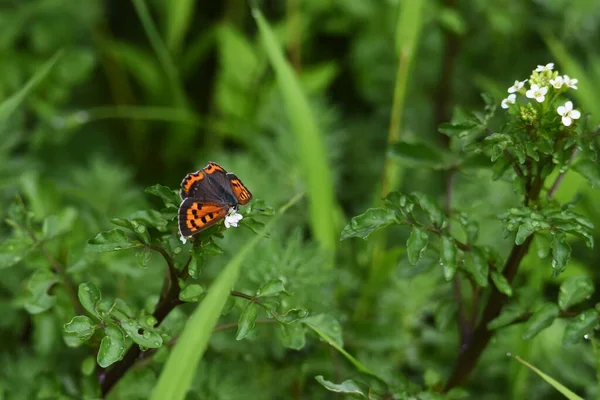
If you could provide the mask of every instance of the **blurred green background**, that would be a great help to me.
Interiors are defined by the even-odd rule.
[[[479,93],[488,92],[499,102],[515,79],[525,80],[536,65],[555,61],[559,70],[581,80],[575,101],[597,121],[600,101],[600,5],[597,0],[434,0],[419,2],[392,0],[286,0],[257,2],[297,76],[311,112],[290,100],[288,74],[275,73],[247,1],[139,0],[1,0],[0,5],[0,101],[14,95],[56,55],[56,62],[29,94],[0,125],[0,214],[6,218],[8,206],[18,193],[38,220],[70,208],[78,214],[71,231],[47,246],[77,282],[93,280],[109,295],[126,298],[141,308],[156,301],[165,271],[157,256],[146,270],[138,267],[132,254],[88,255],[85,242],[110,226],[109,220],[155,204],[142,190],[157,182],[175,189],[186,174],[214,161],[238,175],[257,198],[276,208],[302,190],[308,199],[288,215],[244,265],[238,291],[253,291],[272,276],[282,276],[294,294],[289,304],[332,314],[343,323],[346,348],[379,375],[397,383],[406,377],[419,384],[436,383],[450,373],[458,346],[452,313],[443,303],[452,301],[451,285],[444,284],[438,270],[415,276],[402,257],[408,230],[390,232],[388,257],[380,261],[381,281],[369,282],[370,245],[356,240],[339,243],[339,233],[349,219],[380,200],[388,139],[392,135],[445,145],[436,127],[469,109],[484,107]],[[74,313],[60,293],[55,311],[30,315],[25,312],[27,277],[47,259],[41,257],[0,271],[0,398],[21,399],[93,396],[95,383],[80,367],[89,353],[85,348],[67,348],[61,336],[61,327]],[[338,354],[313,339],[299,352],[272,343],[277,331],[261,325],[249,340],[235,342],[233,331],[215,333],[188,398],[324,399],[332,396],[313,379],[316,374],[340,383],[354,372]],[[505,354],[519,354],[586,398],[597,396],[595,363],[588,342],[565,350],[560,343],[561,327],[558,322],[531,341],[523,342],[519,325],[501,332],[482,359],[467,388],[476,399],[561,399],[549,386]],[[485,175],[458,178],[455,204],[489,218],[516,200],[509,188]],[[571,267],[559,280],[551,280],[549,261],[529,256],[518,282],[554,300],[562,278],[584,272],[600,280],[596,267],[600,257],[576,242]],[[147,398],[165,358],[133,369],[112,396],[123,399]],[[405,168],[397,170],[391,186],[444,196],[443,176],[431,171]],[[568,175],[558,195],[562,202],[581,195],[580,210],[600,225],[599,196],[575,176]],[[209,264],[207,282],[253,233],[242,231],[229,232],[220,244],[227,252]],[[511,241],[502,239],[498,221],[482,226],[481,239],[505,254]],[[174,332],[181,328],[191,308],[182,307],[167,321]],[[358,301],[375,286],[377,294],[361,305],[370,311],[357,318]],[[401,17],[418,3],[424,7],[413,19]],[[407,65],[403,51],[407,43],[415,44]],[[4,240],[12,229],[4,223],[0,228],[0,240]]]

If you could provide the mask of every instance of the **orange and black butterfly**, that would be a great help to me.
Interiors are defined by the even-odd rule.
[[[252,194],[233,173],[228,173],[219,165],[210,161],[203,169],[188,175],[182,180],[180,194],[182,201],[178,212],[179,230],[182,237],[190,237],[222,220],[230,213],[235,213],[239,205],[246,205],[252,198]]]

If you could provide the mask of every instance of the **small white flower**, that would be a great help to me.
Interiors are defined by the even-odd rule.
[[[562,122],[565,126],[569,126],[572,124],[572,120],[579,119],[581,115],[580,111],[573,109],[573,105],[571,101],[567,101],[564,106],[559,106],[557,109],[558,114],[562,117]]]
[[[535,100],[541,103],[545,100],[545,96],[548,92],[548,88],[546,87],[541,87],[541,88],[536,84],[532,84],[530,89],[526,93],[526,97],[531,98],[535,98]]]
[[[565,85],[570,88],[577,90],[578,89],[577,85],[578,81],[579,80],[575,78],[571,78],[567,75],[564,75],[563,78]]]
[[[224,223],[226,228],[234,227],[238,227],[238,225],[239,221],[244,217],[240,214],[238,214],[236,210],[231,209],[227,215],[226,215]]]
[[[537,72],[552,71],[554,67],[554,63],[549,63],[544,66],[542,65],[538,65],[535,71]]]
[[[516,80],[514,84],[509,88],[508,89],[508,93],[514,93],[519,91],[524,85],[526,81],[520,81]]]
[[[554,79],[550,79],[550,84],[556,89],[560,89],[563,85],[565,83],[562,76],[558,76]]]
[[[516,94],[510,94],[507,98],[503,99],[501,103],[501,107],[504,109],[508,109],[510,104],[515,104],[516,98]]]

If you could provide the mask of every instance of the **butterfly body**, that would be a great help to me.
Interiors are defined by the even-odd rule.
[[[179,230],[182,237],[189,237],[219,222],[229,214],[235,213],[240,205],[245,205],[252,199],[252,195],[235,174],[229,173],[216,163],[210,162],[201,170],[188,174],[183,180],[181,184],[180,196],[182,200],[178,214]]]

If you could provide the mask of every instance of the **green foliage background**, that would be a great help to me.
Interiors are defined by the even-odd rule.
[[[283,309],[301,308],[341,323],[344,349],[378,377],[402,387],[407,382],[435,389],[450,375],[459,350],[452,285],[445,282],[440,268],[419,269],[408,264],[405,245],[411,230],[399,227],[386,231],[382,250],[374,241],[338,240],[351,217],[380,202],[387,178],[388,188],[422,192],[441,202],[446,192],[443,172],[394,164],[394,175],[383,174],[389,138],[444,144],[437,126],[484,106],[480,93],[487,92],[499,102],[515,79],[525,79],[536,65],[551,62],[581,82],[575,100],[598,123],[600,98],[600,8],[595,0],[553,1],[485,0],[446,1],[340,0],[259,1],[272,42],[246,1],[138,0],[3,0],[0,7],[0,287],[0,399],[97,398],[100,394],[94,363],[101,336],[73,348],[62,327],[83,310],[60,279],[74,285],[92,281],[107,299],[121,298],[139,312],[151,313],[161,293],[166,264],[158,253],[136,255],[135,250],[97,254],[86,244],[100,232],[115,228],[111,218],[150,218],[163,204],[143,189],[158,183],[176,190],[184,175],[214,161],[240,177],[256,198],[276,210],[300,192],[305,196],[269,227],[268,234],[245,254],[234,290],[251,295],[269,280],[280,279],[290,295],[279,297]],[[236,340],[236,324],[248,302],[236,297],[232,312],[220,318],[185,399],[332,399],[315,377],[338,383],[359,374],[355,366],[303,324],[306,342],[291,346],[284,329],[260,308],[256,327],[242,340]],[[552,387],[506,354],[519,355],[585,398],[599,398],[597,356],[588,340],[565,348],[561,343],[565,322],[561,319],[527,342],[522,323],[503,329],[488,347],[465,387],[474,399],[562,399]],[[513,243],[494,216],[517,202],[511,185],[484,173],[457,176],[452,204],[487,222],[480,225],[479,240],[505,257]],[[573,255],[566,272],[554,279],[549,258],[539,258],[534,248],[523,262],[516,282],[541,301],[556,302],[561,282],[584,273],[598,286],[600,257],[579,239],[571,240]],[[170,352],[170,345],[136,363],[108,396],[114,399],[148,399]],[[205,290],[230,261],[256,234],[250,229],[229,229],[215,242],[225,251],[208,259],[197,281]],[[564,203],[578,196],[577,210],[600,226],[600,195],[581,177],[569,171],[555,196]],[[177,337],[197,303],[175,307],[161,328],[165,338]],[[23,207],[29,214],[23,218],[39,229],[41,246],[22,235],[15,237],[10,223]],[[55,262],[63,272],[44,278]],[[404,57],[410,58],[407,70],[398,67]],[[180,246],[173,235],[169,252]],[[593,307],[597,294],[586,300]]]

